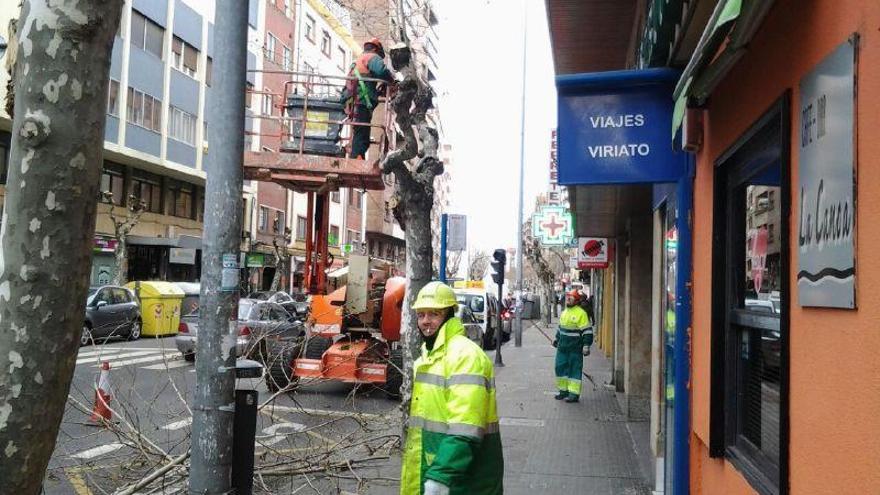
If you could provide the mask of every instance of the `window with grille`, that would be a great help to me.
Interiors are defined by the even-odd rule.
[[[713,272],[713,327],[713,358],[710,451],[713,456],[728,458],[760,494],[779,494],[787,484],[788,350],[788,309],[789,290],[788,223],[790,198],[788,97],[786,96],[748,132],[745,137],[720,158],[715,170]]]

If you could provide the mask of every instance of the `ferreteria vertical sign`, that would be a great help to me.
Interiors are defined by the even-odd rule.
[[[577,185],[676,182],[686,169],[686,154],[674,149],[669,133],[673,112],[672,88],[677,80],[678,73],[667,69],[649,69],[636,71],[618,71],[557,77],[558,101],[558,176],[560,185]]]
[[[798,299],[801,306],[856,308],[855,279],[856,162],[855,143],[856,59],[858,51],[858,38],[855,34],[851,39],[839,46],[800,81],[799,165],[797,198],[799,217],[797,227],[798,253]]]

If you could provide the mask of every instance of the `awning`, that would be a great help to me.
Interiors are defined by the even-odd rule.
[[[684,117],[686,106],[690,103],[697,105],[703,105],[714,89],[746,51],[749,43],[773,4],[773,0],[723,0],[718,3],[689,62],[677,83],[673,95],[675,102],[672,125],[672,137],[676,135]]]

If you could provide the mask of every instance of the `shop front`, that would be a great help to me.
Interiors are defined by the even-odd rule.
[[[139,281],[199,282],[201,273],[201,239],[197,237],[184,235],[174,238],[155,237],[131,235],[127,238],[128,260],[128,280]]]
[[[690,224],[692,180],[690,156],[672,148],[670,135],[673,107],[672,91],[679,74],[673,70],[651,69],[557,76],[559,184],[567,186],[578,238],[590,240],[578,245],[578,259],[601,252],[597,246],[606,245],[612,254],[590,279],[597,306],[598,342],[613,361],[613,382],[628,420],[650,422],[650,432],[636,435],[635,442],[654,453],[653,478],[656,493],[688,494],[690,418],[688,332],[690,317]]]

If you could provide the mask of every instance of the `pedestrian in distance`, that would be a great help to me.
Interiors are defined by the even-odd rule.
[[[593,332],[591,320],[584,309],[579,305],[580,295],[576,289],[567,293],[565,302],[566,308],[559,317],[559,325],[556,338],[551,345],[557,348],[555,363],[555,370],[558,392],[554,399],[559,400],[564,400],[569,403],[579,402],[582,387],[583,357],[589,355],[593,339]]]
[[[457,303],[453,289],[440,282],[431,282],[420,291],[413,306],[418,316],[418,328],[424,340],[420,357],[414,362],[414,380],[401,475],[400,495],[501,495],[503,490],[503,458],[495,396],[493,364],[479,346],[467,338],[462,322],[456,317]]]

